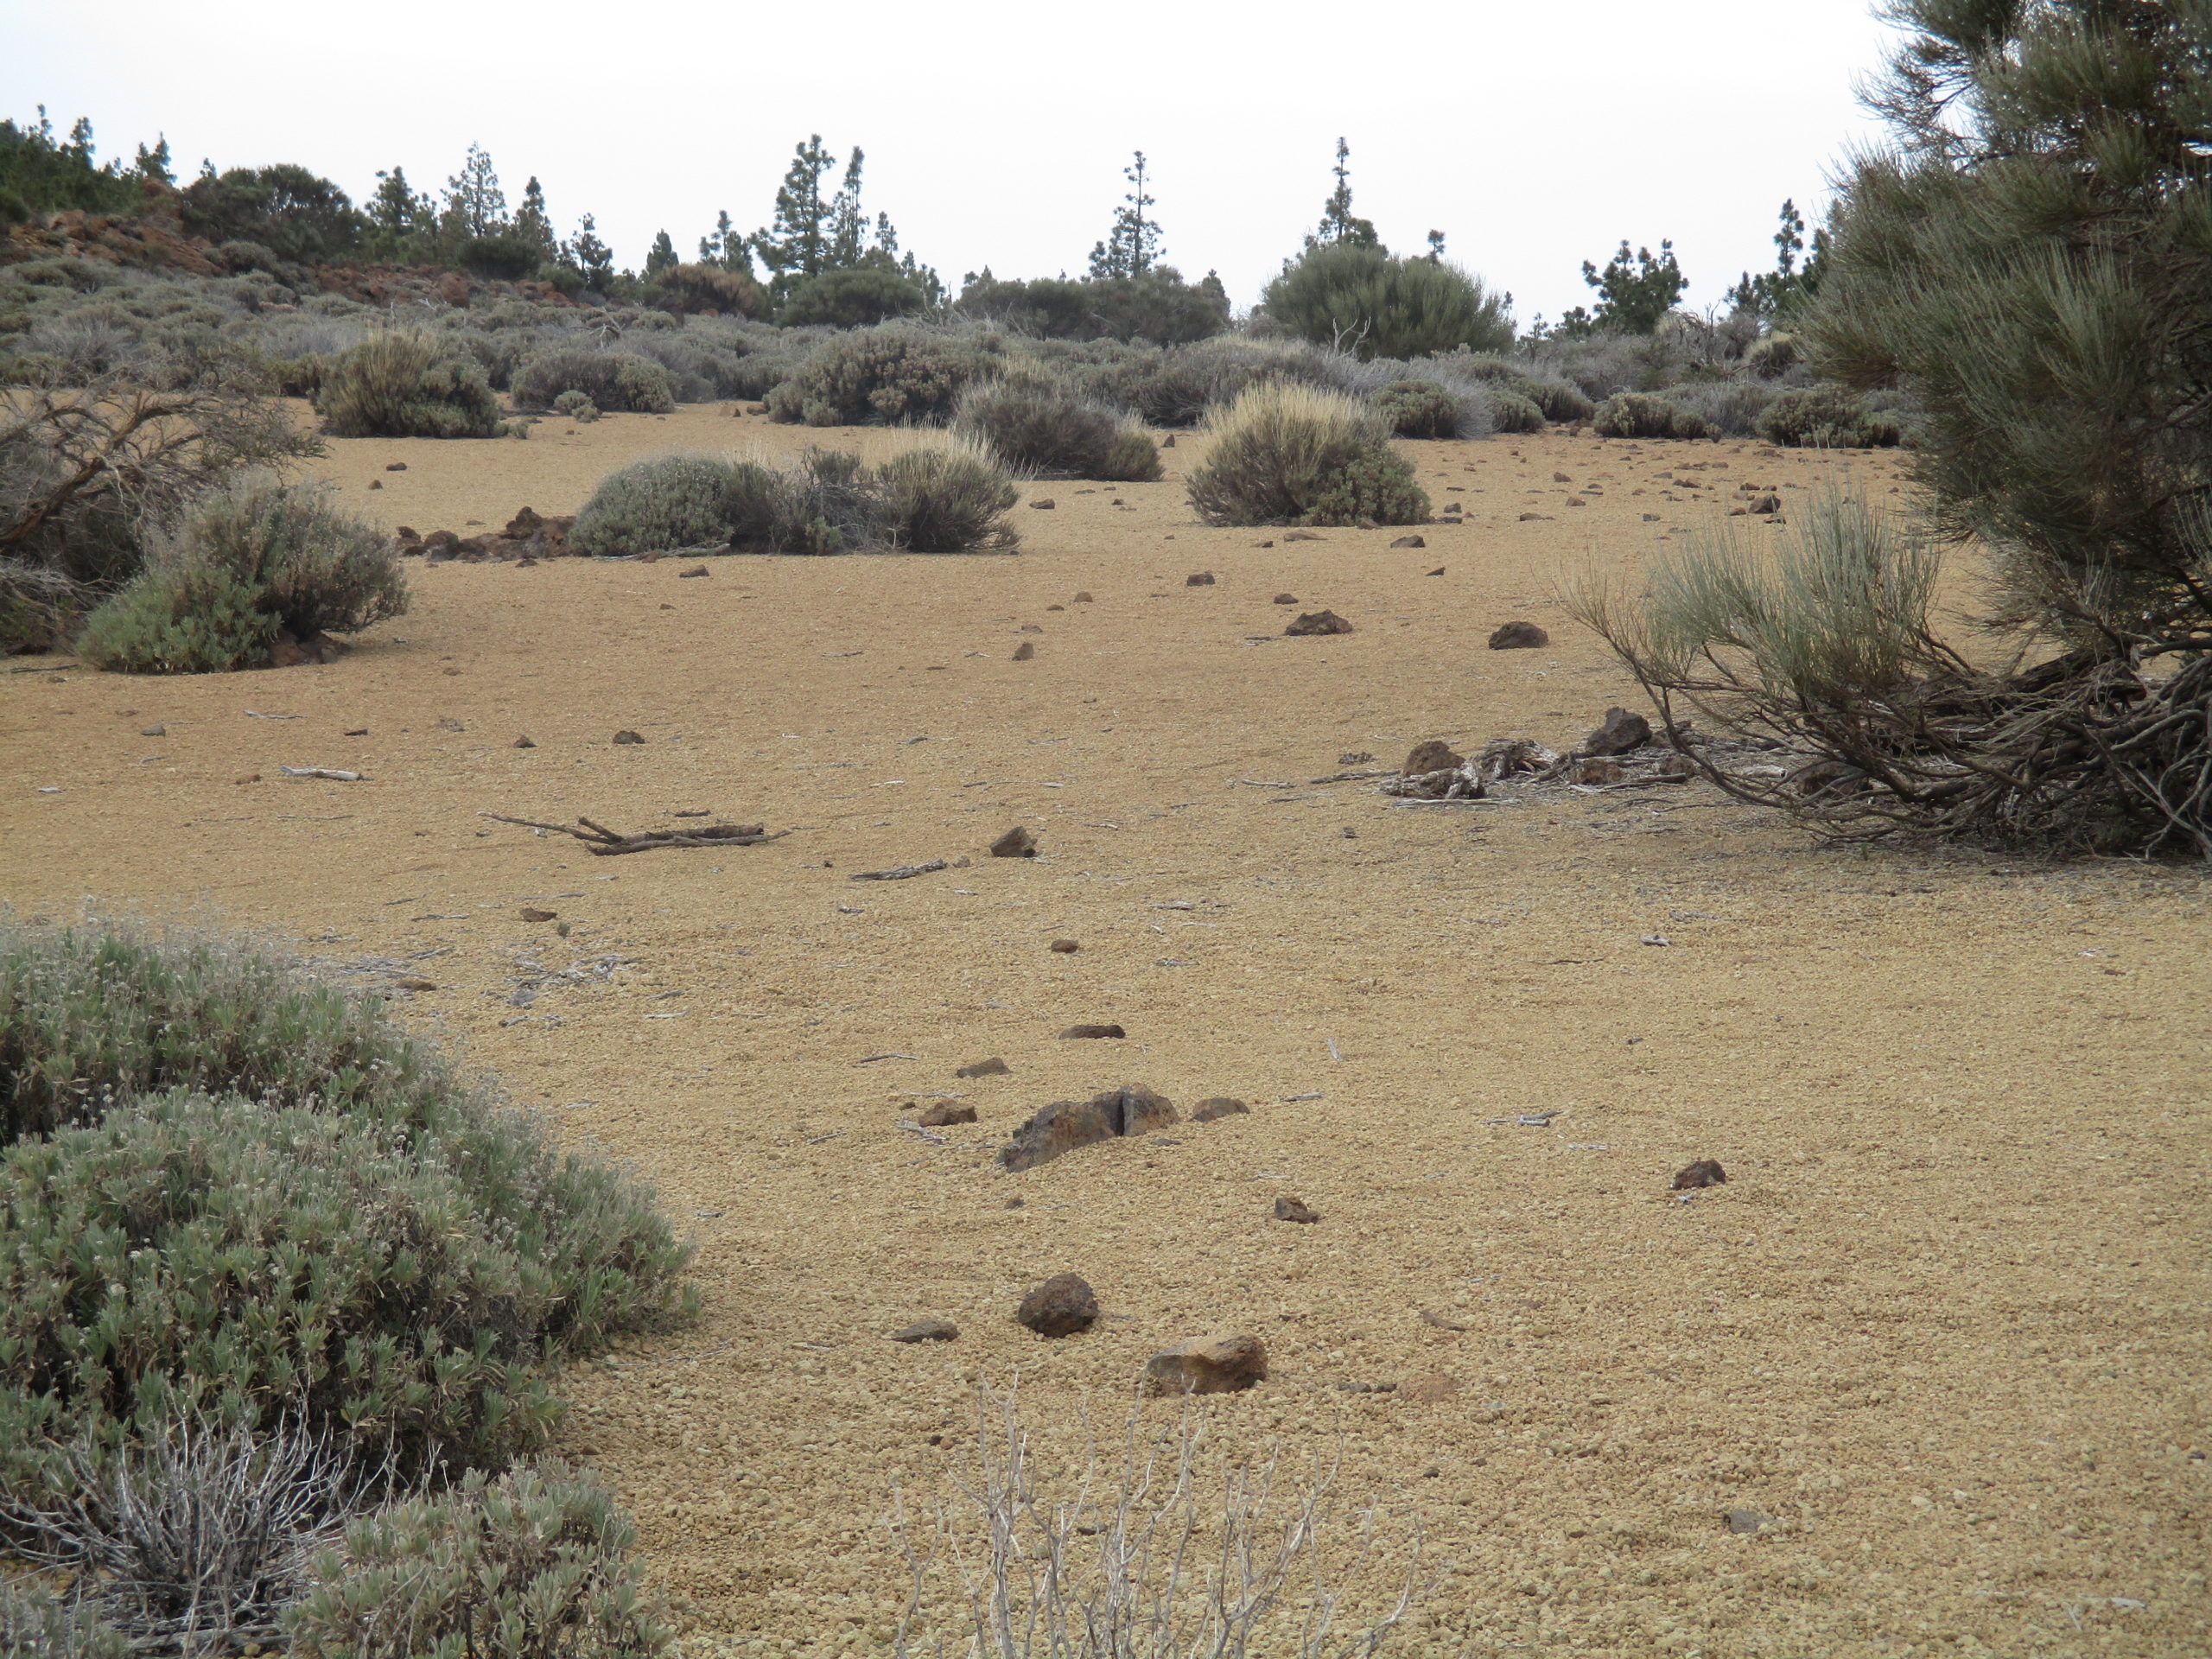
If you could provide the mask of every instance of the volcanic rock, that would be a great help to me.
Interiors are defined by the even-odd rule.
[[[1146,1382],[1157,1392],[1171,1395],[1213,1394],[1243,1390],[1267,1378],[1268,1354],[1264,1343],[1255,1337],[1243,1334],[1222,1334],[1193,1338],[1179,1343],[1152,1357],[1146,1367]]]
[[[1086,1102],[1055,1102],[1041,1109],[1018,1128],[1000,1154],[999,1163],[1013,1173],[1030,1169],[1071,1151],[1106,1140],[1138,1135],[1177,1122],[1178,1115],[1171,1102],[1141,1086],[1127,1086],[1103,1093]]]
[[[1100,1310],[1096,1294],[1085,1281],[1074,1273],[1062,1273],[1052,1276],[1032,1290],[1020,1305],[1016,1316],[1021,1325],[1047,1338],[1060,1338],[1085,1331],[1099,1319]]]

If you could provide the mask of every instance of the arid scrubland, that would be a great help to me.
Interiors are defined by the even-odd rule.
[[[860,207],[861,157],[800,145],[770,226],[618,270],[588,217],[558,238],[534,178],[513,213],[480,149],[435,204],[392,168],[362,209],[303,168],[170,177],[166,148],[97,167],[88,134],[0,125],[0,1643],[8,1655],[796,1655],[2178,1654],[2208,1635],[2203,959],[2212,927],[2212,544],[2202,410],[2208,119],[2201,8],[1923,5],[1878,97],[1897,149],[1856,162],[1825,227],[1783,209],[1777,264],[1694,317],[1670,243],[1585,264],[1595,306],[1538,327],[1444,253],[1393,254],[1355,210],[1344,144],[1320,224],[1248,314],[1165,264],[1144,155],[1084,279],[943,281]]]

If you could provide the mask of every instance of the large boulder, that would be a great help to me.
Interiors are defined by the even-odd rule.
[[[1101,1315],[1096,1294],[1084,1280],[1072,1273],[1062,1273],[1052,1276],[1034,1288],[1022,1302],[1015,1315],[1020,1325],[1047,1338],[1060,1338],[1086,1331]]]

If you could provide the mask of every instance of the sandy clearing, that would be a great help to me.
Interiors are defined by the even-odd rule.
[[[1080,1402],[1107,1421],[1147,1354],[1213,1327],[1262,1334],[1274,1376],[1213,1409],[1227,1446],[1342,1454],[1341,1491],[1417,1511],[1459,1572],[1406,1652],[1540,1646],[1599,1653],[2186,1652],[2211,1646],[2205,1588],[2206,878],[2196,870],[1825,849],[1701,788],[1481,808],[1407,808],[1327,773],[1394,762],[1420,737],[1575,739],[1633,688],[1553,600],[1559,573],[1587,556],[1625,560],[1754,483],[1804,486],[1839,464],[1886,491],[1894,461],[1551,436],[1408,448],[1468,524],[1300,542],[1193,524],[1178,486],[1038,486],[1013,559],[716,560],[703,581],[665,563],[417,567],[416,608],[335,666],[171,681],[23,672],[0,678],[0,900],[60,916],[83,901],[262,926],[332,963],[397,963],[438,982],[403,1011],[650,1173],[698,1241],[702,1325],[572,1378],[570,1448],[607,1471],[637,1512],[657,1576],[699,1635],[767,1652],[877,1651],[902,1588],[880,1529],[893,1478],[925,1497],[964,1433],[971,1378],[1021,1372],[1042,1443],[1072,1456]],[[901,434],[800,433],[702,407],[491,444],[339,442],[321,468],[358,505],[423,531],[575,508],[606,470],[663,449],[905,443]],[[1090,1150],[1016,1178],[995,1173],[988,1149],[1031,1109],[1123,1082],[1253,1103],[1251,1116]],[[479,813],[671,826],[697,809],[794,831],[768,847],[599,860]],[[1096,1284],[1110,1318],[1091,1336],[1046,1345],[1011,1322],[1021,1291],[1071,1267]],[[895,1127],[911,1095],[959,1092],[980,1110],[939,1149]],[[1352,619],[1351,637],[1282,640],[1279,591]],[[1459,1390],[1430,1407],[1338,1386],[1443,1374]],[[1721,1159],[1731,1184],[1678,1204],[1667,1179],[1695,1156]],[[1515,616],[1552,629],[1549,651],[1487,653],[1480,639]],[[897,884],[852,883],[852,872],[966,854],[971,866]],[[885,1336],[924,1314],[956,1319],[959,1342],[909,1349]],[[520,983],[613,954],[627,966],[518,1000]],[[977,856],[1017,821],[1044,841],[1034,863]],[[281,764],[358,767],[362,785],[280,781]],[[1086,1020],[1122,1022],[1123,1043],[1055,1041]],[[1322,1212],[1313,1228],[1267,1219],[1283,1192]],[[1719,1518],[1740,1506],[1785,1524],[1741,1538]],[[961,1083],[955,1067],[995,1053],[1013,1075]],[[518,920],[524,901],[559,912],[570,936]],[[1544,1129],[1488,1121],[1554,1110]]]

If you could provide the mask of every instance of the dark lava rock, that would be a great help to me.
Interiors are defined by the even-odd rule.
[[[1118,1024],[1077,1024],[1064,1030],[1058,1034],[1061,1039],[1119,1039],[1126,1037],[1126,1031]]]
[[[1319,1222],[1320,1216],[1298,1198],[1286,1195],[1277,1198],[1274,1208],[1274,1219],[1293,1223],[1310,1224]]]
[[[1055,1102],[1043,1109],[1018,1128],[1000,1154],[1000,1165],[1009,1171],[1025,1171],[1074,1150],[1107,1140],[1141,1134],[1177,1122],[1178,1115],[1171,1102],[1141,1086],[1127,1086],[1103,1093],[1086,1102]]]
[[[1192,1110],[1191,1121],[1194,1122],[1206,1122],[1231,1116],[1249,1114],[1249,1107],[1243,1101],[1230,1097],[1211,1097],[1198,1103]]]
[[[1354,631],[1351,624],[1332,610],[1325,609],[1318,613],[1302,613],[1284,629],[1286,636],[1300,637],[1347,634]]]
[[[1678,1172],[1672,1183],[1672,1190],[1680,1191],[1700,1189],[1726,1183],[1727,1178],[1720,1164],[1716,1160],[1707,1159],[1695,1161]]]
[[[1053,939],[1049,947],[1052,952],[1061,954],[1074,954],[1080,950],[1079,942],[1072,939]]]
[[[527,749],[537,747],[526,734],[518,737],[512,747],[518,749]]]
[[[1448,744],[1440,740],[1427,740],[1414,747],[1401,769],[1407,777],[1417,777],[1440,771],[1456,771],[1465,765],[1465,758],[1453,751]]]
[[[1537,625],[1525,621],[1516,620],[1503,624],[1490,635],[1487,644],[1491,650],[1538,649],[1548,647],[1550,642],[1548,632]]]
[[[918,1122],[921,1127],[934,1128],[957,1124],[972,1123],[977,1121],[976,1110],[973,1106],[938,1101],[920,1113]]]
[[[1268,1353],[1264,1343],[1253,1335],[1225,1334],[1194,1338],[1178,1344],[1152,1357],[1146,1367],[1146,1382],[1158,1392],[1174,1395],[1224,1393],[1247,1389],[1268,1376]]]
[[[958,1068],[955,1076],[959,1078],[976,1078],[986,1077],[1008,1075],[1010,1069],[1001,1058],[993,1058]]]
[[[1036,856],[1037,842],[1034,836],[1024,827],[1018,826],[1007,832],[989,845],[990,856],[1029,858]]]
[[[1100,1310],[1096,1294],[1085,1281],[1073,1273],[1061,1273],[1048,1279],[1027,1294],[1015,1315],[1021,1325],[1047,1338],[1060,1338],[1085,1331],[1100,1318]]]
[[[1582,747],[1585,755],[1610,756],[1629,753],[1650,742],[1652,733],[1647,718],[1615,706],[1606,711],[1603,725],[1588,735]]]
[[[710,573],[709,568],[702,563],[693,568],[678,573],[678,579],[692,579],[708,577]]]
[[[1281,593],[1274,596],[1272,602],[1280,606],[1292,606],[1300,602],[1295,595],[1288,593]]]
[[[1211,572],[1199,572],[1186,576],[1185,587],[1198,587],[1216,585],[1216,579]]]
[[[1033,642],[1026,641],[1020,645],[1012,655],[1012,660],[1018,662],[1033,660],[1036,655],[1035,646]]]
[[[1417,534],[1406,536],[1395,539],[1390,544],[1391,549],[1425,549],[1427,544],[1423,537]]]
[[[949,1319],[930,1318],[919,1320],[891,1335],[892,1341],[907,1344],[916,1344],[926,1342],[948,1342],[957,1339],[959,1333],[957,1325]]]
[[[612,741],[613,744],[620,746],[632,746],[644,744],[645,741],[642,735],[633,730],[625,729],[617,732]]]

